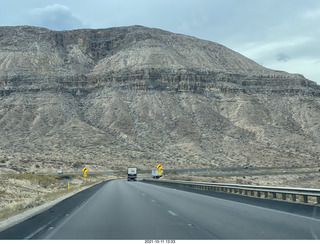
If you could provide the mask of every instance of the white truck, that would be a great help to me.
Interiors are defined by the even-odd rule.
[[[158,169],[153,169],[155,170],[152,170],[150,174],[152,177],[153,178],[159,179],[160,178],[163,176],[163,170],[160,170],[160,173]]]
[[[131,180],[136,181],[137,175],[137,168],[135,167],[128,167],[128,173],[127,180],[129,181]]]

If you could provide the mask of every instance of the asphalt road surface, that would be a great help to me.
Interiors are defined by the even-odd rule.
[[[320,218],[319,207],[304,206],[297,204],[288,204],[275,201],[236,196],[228,194],[216,197],[211,194],[199,194],[195,191],[188,191],[146,183],[140,181],[130,182],[123,180],[114,180],[108,182],[95,191],[90,197],[68,213],[44,225],[33,235],[28,236],[32,239],[105,239],[121,239],[128,240],[140,239],[144,240],[167,239],[254,239],[320,239]]]

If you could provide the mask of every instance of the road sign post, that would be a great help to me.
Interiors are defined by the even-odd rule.
[[[160,164],[158,164],[157,169],[158,169],[158,173],[161,174],[162,165]]]
[[[87,174],[88,170],[85,166],[82,170],[84,173],[84,175],[82,176],[87,177]]]

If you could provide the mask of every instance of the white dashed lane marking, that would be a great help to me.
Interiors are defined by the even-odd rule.
[[[178,214],[177,214],[172,211],[168,210],[167,212],[174,216],[178,216]]]

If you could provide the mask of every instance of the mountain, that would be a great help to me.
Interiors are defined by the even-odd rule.
[[[121,27],[105,29],[87,29],[67,31],[54,31],[42,28],[26,26],[0,27],[0,166],[3,172],[38,172],[55,171],[60,168],[69,171],[80,170],[85,164],[91,171],[98,170],[123,169],[133,164],[142,169],[153,168],[160,162],[166,168],[187,168],[227,166],[295,166],[318,165],[320,157],[320,86],[298,74],[294,74],[268,69],[220,44],[162,30],[139,26]]]

